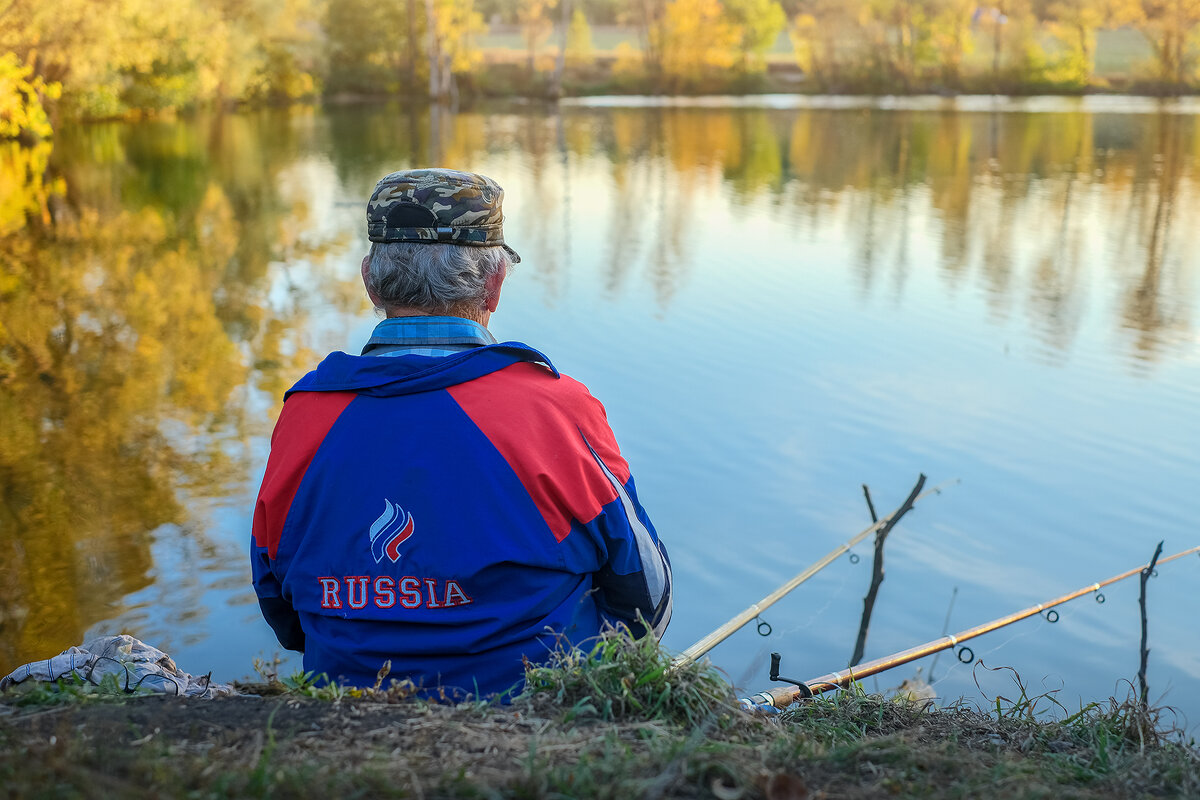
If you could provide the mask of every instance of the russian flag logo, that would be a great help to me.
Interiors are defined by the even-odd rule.
[[[395,563],[401,557],[398,547],[412,535],[414,528],[414,521],[410,514],[389,500],[385,498],[385,510],[370,527],[371,552],[376,562],[380,563],[385,556]]]

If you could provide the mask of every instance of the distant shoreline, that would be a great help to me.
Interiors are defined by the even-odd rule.
[[[867,108],[881,110],[983,112],[990,111],[1010,111],[1032,113],[1054,113],[1066,110],[1094,113],[1117,113],[1136,114],[1159,113],[1200,114],[1200,96],[1172,97],[1133,94],[1097,93],[1082,95],[1041,94],[1037,95],[987,94],[796,94],[770,93],[745,95],[607,95],[565,97],[557,101],[562,105],[592,108],[649,108],[672,107],[726,108],[733,107],[834,110]],[[1080,106],[1072,109],[1061,108],[1065,102]]]
[[[515,95],[495,96],[469,96],[454,104],[437,103],[428,98],[393,94],[347,93],[283,103],[237,103],[215,108],[193,108],[149,114],[81,118],[69,121],[75,125],[193,118],[203,114],[249,113],[310,107],[335,108],[405,103],[420,111],[436,106],[451,112],[479,110],[491,106],[561,108],[587,110],[614,109],[736,109],[782,111],[842,111],[865,110],[896,112],[981,114],[988,113],[1054,114],[1059,113],[1200,116],[1200,94],[1169,97],[1145,94],[1098,92],[1086,94],[944,94],[786,93],[774,92],[736,95],[724,94],[609,94],[575,95],[554,98]]]

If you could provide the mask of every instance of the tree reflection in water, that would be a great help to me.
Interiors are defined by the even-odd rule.
[[[238,445],[270,424],[244,413],[251,388],[280,395],[285,380],[313,355],[289,342],[290,332],[303,323],[302,310],[268,304],[268,266],[273,260],[313,258],[320,251],[294,235],[308,227],[302,203],[270,192],[294,156],[283,147],[275,160],[245,157],[228,139],[246,135],[244,120],[216,118],[205,141],[200,126],[98,127],[64,147],[82,149],[60,163],[47,143],[32,151],[11,147],[0,153],[0,419],[0,665],[46,656],[79,641],[88,625],[114,615],[125,596],[151,583],[151,531],[170,523],[203,539],[204,532],[190,526],[182,498],[192,493],[210,497],[243,489],[250,466]],[[197,605],[182,581],[173,600],[181,609]],[[257,155],[272,153],[254,140]]]

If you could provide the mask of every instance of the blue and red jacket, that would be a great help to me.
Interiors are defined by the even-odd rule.
[[[510,690],[523,679],[523,659],[541,662],[554,647],[581,644],[609,624],[625,623],[637,636],[646,632],[638,617],[660,638],[671,614],[671,570],[667,555],[638,499],[629,467],[621,455],[601,404],[579,383],[559,373],[542,354],[517,342],[484,346],[451,356],[356,356],[335,351],[289,391],[272,438],[272,449],[254,513],[251,553],[253,580],[263,614],[285,648],[304,651],[304,668],[351,685],[372,685],[382,664],[390,659],[392,678],[408,677],[428,691],[451,689],[484,696]]]

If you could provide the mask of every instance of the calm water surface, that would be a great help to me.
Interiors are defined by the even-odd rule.
[[[680,651],[869,523],[860,484],[868,484],[881,511],[897,506],[922,470],[935,482],[962,480],[917,508],[893,534],[866,655],[875,658],[939,636],[984,622],[1143,564],[1161,538],[1168,554],[1199,543],[1200,350],[1199,131],[1195,109],[1043,102],[1010,108],[1008,104],[697,108],[564,107],[561,112],[506,109],[433,115],[399,109],[300,110],[67,130],[51,147],[0,151],[0,671],[55,653],[93,633],[127,631],[171,652],[186,670],[232,680],[278,649],[249,588],[245,554],[253,503],[283,391],[330,349],[358,350],[375,322],[356,277],[364,245],[362,204],[379,176],[398,168],[439,164],[486,172],[507,187],[508,237],[525,258],[506,286],[494,332],[538,347],[602,399],[675,566],[676,614],[664,644]],[[1064,705],[1125,692],[1139,665],[1136,580],[1062,607],[1057,625],[1035,618],[971,643],[986,667],[960,665],[950,653],[867,681],[885,689],[920,670],[945,698],[1015,696],[1011,666],[1034,693],[1053,691]],[[870,575],[869,545],[857,565],[844,557],[764,615],[775,632],[765,639],[748,627],[711,655],[740,688],[766,689],[768,653],[782,651],[785,674],[806,679],[846,665]],[[1199,558],[1166,565],[1149,585],[1151,694],[1200,725]]]

